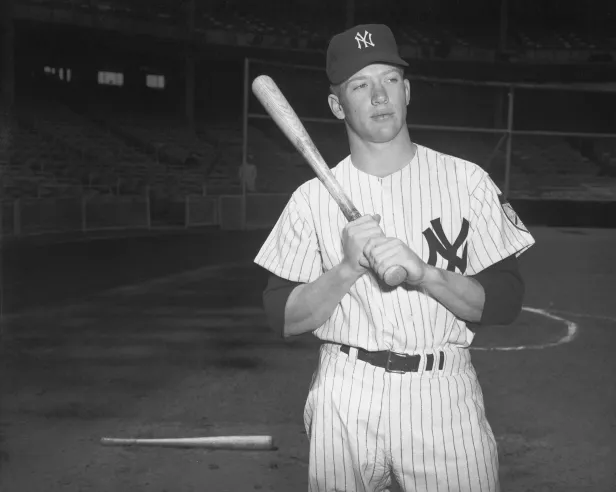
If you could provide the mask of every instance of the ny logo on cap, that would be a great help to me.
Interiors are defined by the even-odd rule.
[[[373,42],[372,41],[372,34],[366,30],[363,36],[358,32],[357,33],[354,39],[357,41],[358,45],[358,49],[362,49],[361,43],[363,43],[365,49],[366,48],[370,45],[370,46],[374,47],[375,46]]]

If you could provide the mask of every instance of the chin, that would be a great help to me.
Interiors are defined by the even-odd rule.
[[[400,128],[383,128],[376,131],[371,132],[370,139],[375,143],[386,143],[392,140],[397,137],[400,132]]]

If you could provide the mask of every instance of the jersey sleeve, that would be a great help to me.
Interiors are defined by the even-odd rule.
[[[294,282],[307,283],[314,281],[322,274],[322,265],[320,252],[308,204],[301,192],[296,191],[291,197],[281,215],[255,258],[254,262],[281,278]]]
[[[470,202],[471,214],[468,255],[469,266],[473,273],[477,273],[511,255],[518,257],[536,242],[533,237],[491,178],[486,174],[472,193]]]

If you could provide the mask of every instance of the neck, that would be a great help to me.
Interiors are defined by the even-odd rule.
[[[352,164],[358,169],[368,174],[379,177],[384,177],[396,172],[404,167],[413,159],[416,149],[409,136],[408,131],[401,131],[393,140],[385,143],[379,143],[367,142],[353,136],[349,140]]]

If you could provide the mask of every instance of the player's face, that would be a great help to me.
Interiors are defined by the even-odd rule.
[[[344,119],[350,131],[363,140],[376,143],[383,143],[393,140],[406,125],[407,106],[410,100],[410,84],[403,76],[401,69],[390,65],[380,64],[374,64],[363,68],[342,85],[339,94],[330,96],[330,106],[335,115],[340,119]]]

